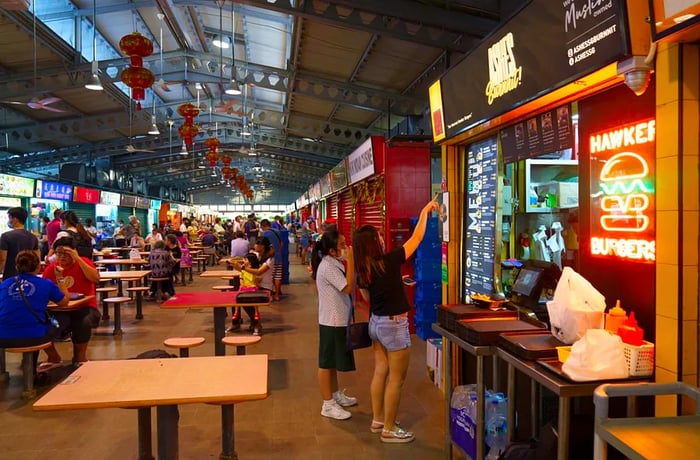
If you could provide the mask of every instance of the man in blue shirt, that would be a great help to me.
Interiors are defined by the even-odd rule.
[[[273,300],[278,302],[280,299],[283,269],[282,262],[282,256],[284,248],[283,238],[279,230],[273,229],[269,220],[264,218],[260,223],[263,237],[267,237],[274,249],[273,285],[275,289]]]

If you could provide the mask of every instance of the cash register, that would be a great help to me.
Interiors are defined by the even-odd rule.
[[[546,301],[550,300],[561,275],[561,269],[554,263],[537,260],[527,260],[519,270],[511,288],[510,297],[506,305],[507,307],[517,309],[520,317],[525,316],[544,322],[549,326],[549,319],[546,306]]]

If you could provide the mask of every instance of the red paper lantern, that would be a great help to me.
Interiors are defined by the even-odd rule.
[[[186,119],[185,120],[184,124],[193,124],[193,118],[197,116],[200,112],[200,109],[195,105],[191,103],[187,102],[182,104],[178,106],[177,112]]]
[[[122,82],[132,89],[131,95],[133,100],[137,101],[136,109],[141,111],[141,105],[140,101],[144,100],[145,94],[145,89],[151,86],[155,80],[154,74],[148,69],[141,67],[128,67],[122,71],[121,78]]]
[[[184,143],[187,145],[191,145],[195,136],[199,133],[199,128],[197,125],[189,124],[183,124],[178,128],[178,132],[183,139]]]
[[[137,32],[132,33],[124,36],[120,39],[119,46],[123,53],[131,58],[131,66],[136,67],[143,67],[143,57],[147,57],[153,53],[153,44],[151,40]]]
[[[223,166],[221,170],[223,177],[225,180],[229,180],[231,175],[231,168],[227,166]]]
[[[205,157],[209,162],[210,166],[213,167],[215,166],[218,159],[218,155],[213,151],[209,151]]]
[[[223,165],[228,167],[230,164],[232,160],[232,159],[229,155],[225,154],[220,159]]]
[[[205,145],[207,145],[208,146],[210,151],[215,152],[216,152],[217,148],[220,144],[220,142],[217,138],[213,137],[210,137],[204,141]]]

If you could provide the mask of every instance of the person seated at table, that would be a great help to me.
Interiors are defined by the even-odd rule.
[[[145,239],[145,243],[151,248],[152,248],[155,242],[164,240],[163,239],[163,235],[159,232],[157,224],[153,224],[152,227],[152,232],[147,235]]]
[[[249,252],[241,259],[235,259],[230,263],[238,270],[240,270],[240,284],[239,291],[246,291],[257,290],[261,278],[254,275],[245,268],[247,267],[258,269],[261,266],[257,255],[253,252]],[[242,307],[247,314],[250,320],[250,330],[255,330],[256,323],[261,331],[260,323],[259,307]],[[227,329],[227,333],[239,330],[242,323],[240,311],[241,307],[232,307],[232,325]],[[247,246],[247,239],[245,241]]]
[[[167,250],[165,241],[156,241],[153,246],[148,259],[152,278],[169,278],[165,281],[159,282],[164,299],[166,299],[175,294],[174,290],[172,274],[172,268],[175,264],[175,260],[172,256],[171,252]],[[157,291],[158,283],[151,282],[150,297],[146,300],[155,300]]]
[[[260,265],[256,269],[247,258],[244,261],[243,270],[244,270],[259,278],[258,289],[267,291],[272,293],[273,289],[274,248],[272,246],[270,240],[266,237],[261,237],[256,240],[254,247],[254,251],[258,258]],[[253,331],[253,335],[261,335],[262,329],[259,313],[252,327]]]
[[[24,250],[19,252],[15,260],[16,269],[18,274],[3,281],[0,285],[0,348],[10,348],[34,346],[53,341],[55,330],[50,326],[47,305],[50,300],[60,307],[66,307],[70,301],[67,287],[65,283],[57,285],[51,281],[37,276],[42,271],[39,258],[34,251]],[[53,344],[45,350],[48,356],[49,363],[38,370],[48,370],[53,365],[60,364],[61,358]],[[35,368],[38,356],[37,351],[34,355]]]
[[[113,234],[113,238],[115,242],[115,247],[123,247],[127,245],[126,236],[126,229],[123,220],[119,218],[118,222],[118,226],[114,230]]]
[[[174,234],[166,235],[165,242],[166,249],[170,252],[175,262],[171,270],[171,275],[175,283],[177,283],[181,268],[181,261],[183,254],[178,238]],[[174,288],[172,293],[174,294]]]
[[[56,261],[49,264],[42,274],[43,278],[59,283],[65,283],[68,290],[72,293],[78,293],[93,297],[83,307],[62,311],[55,311],[54,315],[59,324],[59,336],[70,330],[73,344],[73,362],[79,364],[87,361],[87,349],[92,333],[92,329],[98,326],[101,315],[95,297],[95,284],[99,282],[100,276],[91,259],[79,255],[73,245],[73,239],[68,237],[61,237],[54,242],[53,248],[57,257]]]
[[[218,239],[216,235],[209,229],[205,227],[204,233],[201,240],[201,243],[204,248],[203,253],[207,255],[213,255],[215,260],[214,259],[214,263],[218,261],[216,246],[218,243]]]
[[[129,244],[129,247],[138,249],[140,251],[144,251],[146,243],[143,237],[139,234],[135,233],[132,237]]]

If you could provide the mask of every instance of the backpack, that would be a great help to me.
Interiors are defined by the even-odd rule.
[[[83,236],[79,233],[72,230],[65,230],[71,237],[73,241],[73,245],[76,250],[81,257],[85,257],[92,260],[93,252],[92,240]]]
[[[136,356],[129,359],[156,359],[173,358],[177,358],[178,356],[167,352],[167,351],[160,349],[154,349],[143,352]]]

